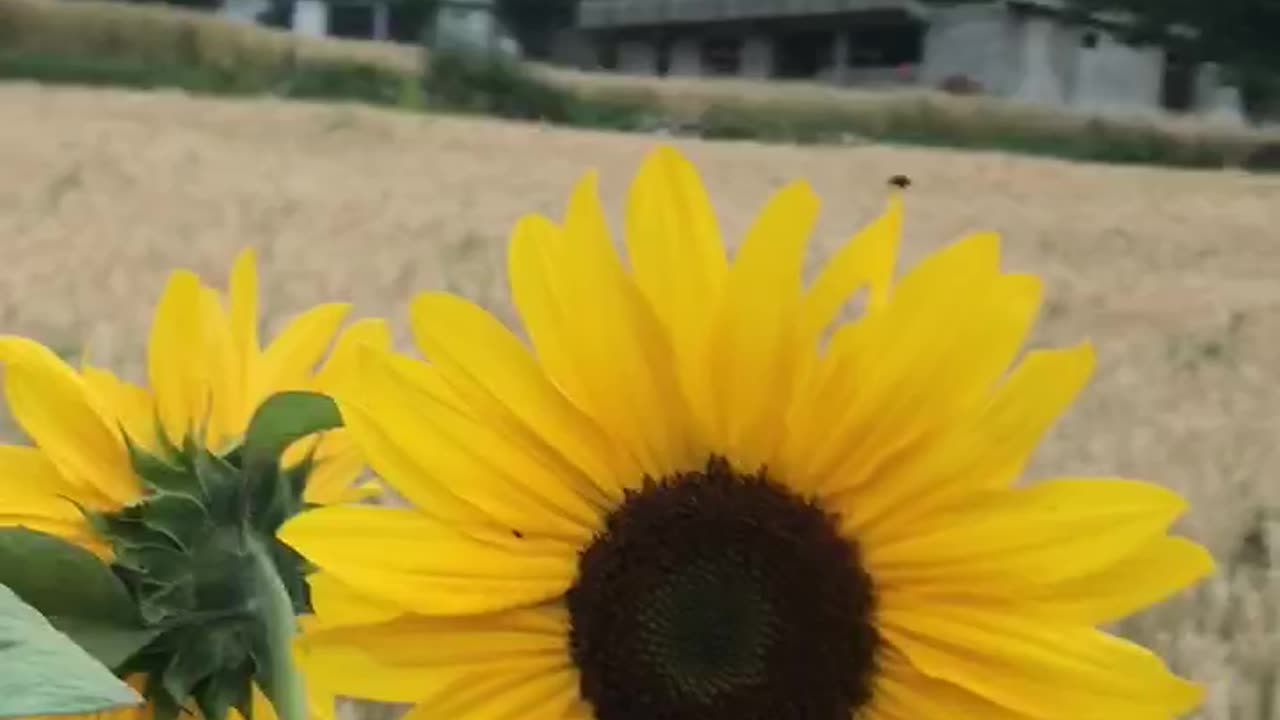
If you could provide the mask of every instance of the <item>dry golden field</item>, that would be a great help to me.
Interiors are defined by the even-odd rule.
[[[1050,437],[1030,475],[1117,473],[1162,481],[1188,495],[1193,505],[1184,530],[1208,544],[1220,560],[1221,576],[1126,624],[1124,631],[1156,647],[1180,669],[1212,685],[1204,720],[1280,720],[1280,318],[1280,177],[1087,165],[1011,156],[869,146],[834,149],[684,141],[680,144],[701,167],[729,235],[738,236],[771,190],[790,178],[807,177],[826,201],[814,263],[877,210],[889,175],[910,174],[909,259],[978,228],[1004,232],[1007,265],[1046,277],[1049,296],[1037,342],[1096,341],[1100,369],[1078,406]],[[151,308],[169,270],[182,265],[219,278],[240,246],[259,248],[270,323],[319,300],[349,300],[360,314],[388,315],[403,330],[404,307],[414,291],[444,288],[465,294],[511,317],[504,279],[505,232],[522,212],[558,213],[574,178],[589,166],[600,169],[606,200],[618,218],[626,185],[653,138],[286,102],[193,100],[179,95],[62,90],[13,83],[0,86],[0,332],[30,334],[74,357],[88,349],[95,359],[137,378]]]

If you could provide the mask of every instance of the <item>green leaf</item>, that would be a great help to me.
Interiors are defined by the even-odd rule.
[[[48,715],[83,714],[140,706],[143,698],[53,627],[35,610],[26,604],[10,589],[0,586],[0,718],[9,718]]]
[[[108,624],[135,626],[138,620],[136,607],[124,585],[102,561],[90,552],[54,536],[22,528],[0,528],[0,584],[6,585],[23,600],[47,616],[70,617],[98,620]]]
[[[256,474],[274,465],[285,449],[298,440],[314,433],[341,427],[342,419],[336,404],[331,398],[322,394],[298,391],[290,391],[273,394],[256,410],[250,422],[245,436],[244,449],[245,466],[250,478],[255,478]]]
[[[52,625],[67,636],[96,659],[110,668],[116,669],[155,638],[161,632],[161,628],[147,628],[112,625],[82,618],[64,616],[49,618]]]

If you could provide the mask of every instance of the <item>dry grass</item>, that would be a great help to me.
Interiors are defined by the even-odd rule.
[[[653,97],[680,117],[694,120],[710,107],[727,104],[754,107],[819,109],[885,118],[906,112],[924,112],[940,114],[959,127],[984,127],[996,123],[1041,128],[1045,131],[1063,135],[1077,131],[1096,119],[1094,115],[1064,108],[1041,106],[982,96],[961,96],[920,89],[878,90],[849,88],[813,82],[694,77],[654,77],[578,71],[540,66],[539,70],[546,78],[586,94],[603,97],[635,95]],[[1280,130],[1226,123],[1199,116],[1156,112],[1111,120],[1117,127],[1151,128],[1188,140],[1212,139],[1236,144],[1254,144],[1265,140],[1280,141]]]
[[[823,256],[878,208],[885,177],[902,172],[914,177],[907,253],[912,259],[972,229],[994,228],[1005,233],[1007,265],[1046,276],[1049,300],[1037,342],[1069,343],[1090,336],[1098,346],[1100,370],[1078,406],[1052,434],[1031,473],[1119,473],[1162,481],[1188,495],[1193,505],[1184,530],[1205,542],[1221,560],[1222,575],[1127,624],[1125,630],[1171,657],[1178,668],[1212,684],[1205,720],[1279,720],[1280,531],[1265,537],[1256,518],[1261,509],[1280,509],[1280,450],[1280,248],[1276,228],[1280,178],[1086,165],[1010,156],[876,147],[825,149],[690,142],[682,144],[703,169],[728,233],[737,237],[770,191],[796,175],[809,178],[826,201],[815,254]],[[176,95],[57,90],[0,85],[0,254],[6,265],[0,285],[0,332],[25,333],[75,354],[87,343],[96,359],[137,377],[150,310],[171,267],[185,266],[217,279],[241,245],[259,248],[271,324],[313,302],[351,300],[359,314],[387,315],[403,333],[405,304],[416,290],[457,290],[510,317],[503,272],[505,234],[524,211],[559,213],[570,185],[587,165],[600,168],[606,201],[617,219],[624,187],[652,139],[274,101],[197,101]]]
[[[268,68],[291,62],[344,60],[376,65],[407,72],[416,72],[421,60],[412,48],[379,42],[312,38],[213,16],[209,13],[170,6],[68,0],[0,0],[0,49],[93,58],[120,57],[163,63],[198,63],[227,68],[246,63],[255,67]]]
[[[586,98],[654,106],[676,121],[697,121],[713,110],[733,122],[818,124],[848,129],[851,134],[873,137],[908,137],[964,146],[1006,147],[1017,142],[1045,153],[1086,139],[1118,145],[1109,152],[1155,145],[1165,147],[1157,156],[1178,165],[1207,154],[1208,162],[1239,166],[1257,147],[1280,145],[1280,129],[1237,126],[1194,117],[1159,114],[1101,121],[1090,115],[1057,108],[1045,108],[990,98],[956,97],[933,91],[861,91],[810,83],[697,78],[630,77],[612,73],[588,73],[537,65],[532,68],[541,76]],[[228,20],[206,13],[101,0],[0,0],[0,50],[97,59],[108,58],[177,65],[270,71],[285,63],[341,60],[382,67],[398,73],[418,73],[422,55],[416,47],[372,42],[309,38]]]

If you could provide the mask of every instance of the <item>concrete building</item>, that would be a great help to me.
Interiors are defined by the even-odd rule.
[[[667,75],[712,75],[815,80],[860,87],[919,86],[991,95],[1107,113],[1142,113],[1166,110],[1201,112],[1237,122],[1242,117],[1239,92],[1221,83],[1213,66],[1194,66],[1159,46],[1128,46],[1107,30],[1124,19],[1102,18],[1081,25],[1066,20],[1058,0],[997,0],[951,4],[913,0],[579,0],[578,29],[594,40],[601,67],[628,73]]]
[[[278,9],[281,15],[277,24],[301,35],[409,43],[422,42],[423,28],[428,19],[423,4],[398,0],[284,0]],[[438,6],[434,24],[437,35],[458,36],[493,36],[498,50],[509,55],[518,54],[519,50],[514,40],[505,29],[495,25],[492,0],[443,0]],[[273,0],[221,0],[219,12],[226,17],[248,23],[263,22],[264,14],[273,8]]]

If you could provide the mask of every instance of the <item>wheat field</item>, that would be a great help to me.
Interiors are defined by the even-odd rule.
[[[1280,391],[1280,177],[1089,165],[1014,156],[872,146],[817,148],[681,141],[680,146],[700,165],[729,237],[738,238],[770,191],[796,176],[809,179],[825,202],[810,264],[815,264],[879,208],[888,176],[910,175],[907,261],[975,229],[1002,232],[1007,267],[1043,275],[1048,297],[1035,343],[1073,343],[1088,336],[1098,346],[1099,370],[1077,406],[1048,439],[1028,475],[1118,473],[1162,482],[1186,494],[1193,506],[1181,529],[1207,544],[1219,559],[1221,575],[1124,624],[1121,631],[1155,647],[1179,669],[1211,685],[1202,720],[1280,720]],[[620,219],[625,185],[655,138],[372,110],[355,106],[193,99],[178,94],[89,91],[0,84],[0,332],[32,335],[73,359],[85,354],[138,380],[150,312],[170,268],[189,267],[213,280],[224,277],[234,253],[247,244],[259,252],[269,327],[312,302],[350,300],[357,315],[387,315],[405,342],[405,306],[416,290],[458,291],[512,319],[504,278],[506,233],[520,213],[559,213],[572,182],[588,167],[598,168],[610,213]]]

